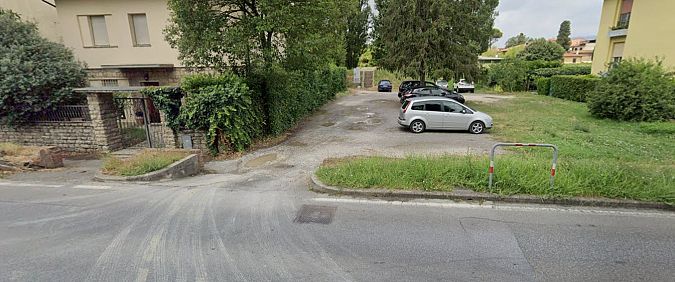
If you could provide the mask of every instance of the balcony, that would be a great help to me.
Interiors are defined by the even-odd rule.
[[[619,16],[619,19],[616,26],[612,27],[608,35],[611,38],[616,37],[627,36],[628,32],[628,28],[630,24],[630,20],[631,14],[629,11],[628,13],[624,13]]]

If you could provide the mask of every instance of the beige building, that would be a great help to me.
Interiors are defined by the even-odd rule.
[[[90,75],[90,86],[136,86],[175,85],[186,72],[178,58],[178,52],[165,41],[163,31],[167,24],[170,16],[166,0],[56,0],[56,8],[64,44],[73,49],[77,58],[85,63]]]
[[[570,49],[564,54],[563,59],[565,64],[571,64],[592,63],[593,59],[594,49],[596,44],[596,40],[573,39]]]
[[[666,67],[675,69],[675,18],[672,13],[675,9],[675,1],[671,0],[604,0],[592,69],[593,73],[599,73],[607,70],[612,63],[621,61],[626,58],[643,58],[652,59],[658,57],[662,58]]]
[[[41,35],[51,41],[56,42],[61,42],[61,38],[58,26],[57,25],[57,12],[54,4],[54,0],[0,0],[0,8],[11,10],[20,15],[22,19],[36,23]]]

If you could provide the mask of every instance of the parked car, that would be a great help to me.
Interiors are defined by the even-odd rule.
[[[410,90],[414,88],[428,86],[437,86],[435,83],[427,81],[424,85],[418,81],[404,81],[400,83],[398,97],[402,97],[405,92]]]
[[[467,92],[474,93],[475,89],[475,87],[473,83],[468,82],[464,79],[460,79],[459,82],[455,83],[454,88],[456,92],[462,93]]]
[[[398,123],[402,126],[407,127],[414,133],[420,133],[430,129],[434,130],[438,129],[451,130],[467,130],[471,133],[476,134],[480,134],[493,127],[493,120],[489,115],[472,109],[452,99],[443,97],[430,97],[419,97],[407,99],[401,107],[398,119]]]
[[[439,87],[421,87],[410,90],[410,93],[404,94],[399,101],[403,104],[405,100],[416,97],[434,96],[438,96],[450,98],[460,103],[465,103],[465,98],[460,94],[454,91],[450,91]]]
[[[380,80],[378,83],[378,92],[392,92],[392,87],[393,89],[392,83],[388,80]]]
[[[436,85],[437,85],[442,88],[444,89],[448,89],[449,82],[446,80],[438,80],[436,81]]]

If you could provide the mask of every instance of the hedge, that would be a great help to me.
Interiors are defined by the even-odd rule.
[[[267,99],[267,116],[269,131],[273,134],[279,134],[293,127],[300,121],[330,100],[334,98],[337,93],[346,90],[346,68],[331,66],[326,68],[314,71],[295,71],[289,72],[277,67],[270,69],[266,75],[271,78],[266,90],[267,94],[262,96]]]
[[[551,77],[557,75],[587,75],[591,74],[591,65],[565,65],[567,66],[552,68],[542,68],[536,69],[532,71],[532,75],[540,77]]]
[[[595,90],[596,86],[599,81],[599,78],[590,75],[582,76],[560,75],[562,76],[553,76],[550,80],[550,96],[580,102],[585,102],[588,93]]]
[[[551,78],[540,78],[536,80],[537,93],[540,95],[548,96],[550,93]]]

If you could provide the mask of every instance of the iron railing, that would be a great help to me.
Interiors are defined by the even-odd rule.
[[[91,121],[89,109],[87,105],[65,105],[61,106],[57,106],[55,109],[51,110],[44,111],[39,115],[35,119],[35,121],[44,123],[55,122],[87,122]]]

